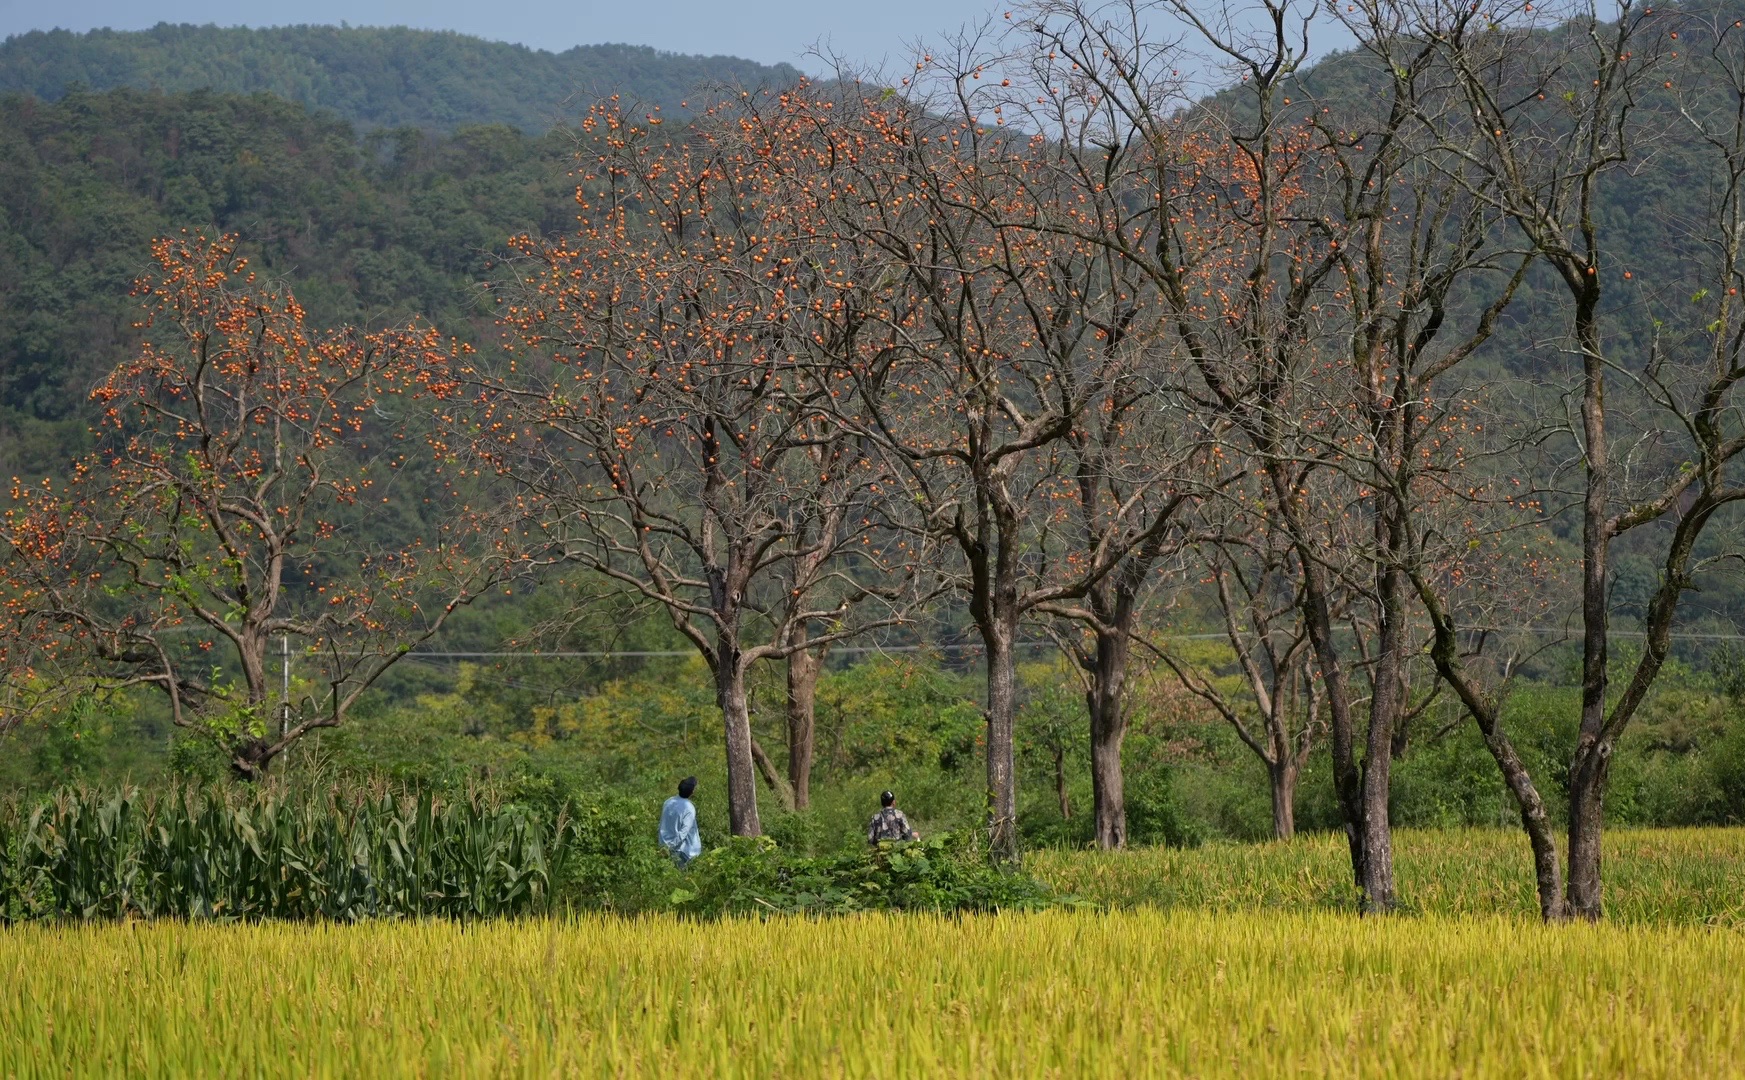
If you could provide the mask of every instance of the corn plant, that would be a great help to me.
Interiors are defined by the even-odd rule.
[[[256,793],[243,796],[181,790],[143,798],[132,789],[111,793],[69,789],[28,807],[0,807],[0,920],[13,921],[48,918],[94,919],[168,916],[195,919],[320,919],[342,921],[401,916],[488,917],[540,911],[550,902],[553,851],[562,857],[571,831],[567,814],[549,822],[521,807],[468,799],[442,803],[433,796]]]

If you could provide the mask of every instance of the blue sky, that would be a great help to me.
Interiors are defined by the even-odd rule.
[[[455,31],[557,51],[579,44],[626,42],[680,52],[735,55],[765,62],[787,61],[815,70],[802,56],[820,38],[861,65],[902,56],[916,36],[932,37],[986,17],[994,0],[868,0],[808,2],[793,0],[654,0],[602,3],[591,0],[523,0],[517,3],[460,2],[456,0],[49,0],[0,0],[0,38],[35,29],[142,29],[162,21],[262,26],[298,23],[411,26]]]

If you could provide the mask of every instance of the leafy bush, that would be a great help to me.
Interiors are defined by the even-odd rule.
[[[166,762],[167,771],[174,780],[195,787],[205,787],[216,783],[227,775],[228,767],[222,751],[212,741],[195,737],[186,737],[178,735],[171,743]]]
[[[879,657],[825,675],[816,693],[820,765],[842,773],[899,765],[908,768],[925,765],[950,772],[972,763],[977,755],[977,742],[984,726],[974,681],[953,673],[927,659]]]
[[[1693,823],[1738,825],[1745,824],[1745,718],[1737,718],[1724,736],[1704,752],[1698,770],[1700,808]]]
[[[630,797],[605,795],[567,801],[560,812],[566,816],[567,828],[554,883],[555,905],[569,910],[593,909],[626,912],[653,910],[664,906],[681,879],[677,870],[656,841],[657,815]]]
[[[1158,767],[1130,776],[1125,784],[1125,792],[1129,841],[1135,845],[1167,845],[1173,847],[1195,847],[1206,839],[1204,825],[1186,812],[1173,782],[1173,770]]]
[[[873,910],[920,910],[940,912],[979,912],[1041,909],[1057,902],[1052,893],[1026,874],[994,868],[970,839],[941,834],[921,841],[883,844],[863,851],[813,858],[789,855],[768,838],[735,838],[694,860],[684,883],[670,897],[676,910],[703,916],[759,914],[835,914]]]

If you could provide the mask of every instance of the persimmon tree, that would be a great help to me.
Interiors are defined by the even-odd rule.
[[[904,620],[909,587],[927,564],[926,553],[885,522],[896,488],[862,437],[832,422],[851,370],[888,329],[875,279],[833,232],[819,207],[837,197],[835,173],[821,166],[839,146],[818,136],[831,108],[801,87],[780,96],[743,96],[708,111],[681,136],[669,137],[656,115],[636,120],[609,101],[591,111],[583,126],[597,141],[579,186],[580,228],[557,241],[519,238],[501,292],[511,347],[499,364],[477,365],[470,378],[473,449],[532,508],[538,529],[570,562],[628,586],[662,607],[711,670],[724,725],[731,829],[737,836],[761,833],[755,770],[761,758],[772,781],[775,769],[752,737],[745,680],[754,663],[809,655],[846,636]],[[808,788],[810,731],[796,729],[790,752],[796,796]]]
[[[1111,182],[1108,128],[1094,118],[1095,91],[1058,86],[1053,59],[1020,32],[1020,48],[1000,66],[1011,73],[991,95],[1002,120],[1008,111],[1041,128],[1048,138],[1023,182],[1032,203],[1027,223],[1056,254],[1054,265],[1080,267],[1055,307],[1057,321],[1083,320],[1090,330],[1079,368],[1091,394],[1056,448],[1051,470],[1059,479],[1041,508],[1047,552],[1069,569],[1090,570],[1078,600],[1044,602],[1038,612],[1078,623],[1080,633],[1055,632],[1082,674],[1088,718],[1096,841],[1105,850],[1126,845],[1122,748],[1126,732],[1132,651],[1150,603],[1164,585],[1181,583],[1166,567],[1202,523],[1195,516],[1219,489],[1240,479],[1243,464],[1219,449],[1221,421],[1214,413],[1194,408],[1181,392],[1185,359],[1174,338],[1171,310],[1146,270],[1094,238],[1133,228],[1138,214],[1131,185]],[[1156,151],[1190,158],[1201,149],[1191,142],[1174,142]]]
[[[1309,755],[1324,744],[1326,729],[1321,690],[1304,621],[1299,572],[1290,541],[1258,515],[1245,515],[1223,523],[1217,539],[1195,545],[1190,566],[1208,577],[1242,694],[1228,693],[1218,672],[1162,644],[1153,649],[1188,691],[1209,704],[1267,769],[1275,840],[1289,840],[1295,836],[1295,799],[1298,782]],[[1335,613],[1343,617],[1345,604],[1342,600]]]
[[[1083,578],[1079,596],[1041,601],[1035,611],[1076,625],[1078,632],[1059,627],[1055,634],[1081,674],[1088,721],[1095,841],[1104,850],[1126,847],[1127,835],[1122,748],[1128,730],[1133,647],[1152,599],[1167,582],[1166,563],[1179,552],[1192,529],[1191,514],[1219,484],[1215,455],[1201,452],[1210,440],[1181,413],[1171,407],[1151,350],[1127,342],[1135,367],[1126,372],[1109,371],[1101,393],[1081,411],[1058,452],[1053,497],[1034,512],[1055,519],[1042,533],[1040,550],[1063,565],[1067,582],[1076,570]],[[1099,332],[1119,349],[1126,331],[1118,310]]]
[[[1325,692],[1335,779],[1358,885],[1382,907],[1391,902],[1391,865],[1373,858],[1356,745],[1359,717],[1347,680],[1354,662],[1335,635],[1339,568],[1329,565],[1315,536],[1314,503],[1303,494],[1326,462],[1316,427],[1326,425],[1331,397],[1316,381],[1329,370],[1324,345],[1340,241],[1348,228],[1325,202],[1325,180],[1336,162],[1295,109],[1287,111],[1282,90],[1304,60],[1299,21],[1286,6],[1259,4],[1252,13],[1223,8],[1195,13],[1173,3],[1045,1],[1015,11],[1012,49],[1031,55],[1030,96],[1012,107],[1057,116],[1062,96],[1073,99],[1073,113],[1099,129],[1099,182],[1121,190],[1129,213],[1121,228],[1074,234],[1102,245],[1147,274],[1165,307],[1188,374],[1181,389],[1192,406],[1227,423],[1226,448],[1259,481],[1260,509],[1290,541],[1299,572],[1306,625]],[[1184,44],[1161,49],[1152,38],[1160,21],[1189,27],[1189,37],[1234,77],[1230,99],[1188,111],[1181,95],[1180,65],[1200,59]]]
[[[1460,449],[1445,420],[1459,395],[1443,389],[1454,370],[1489,338],[1531,256],[1496,248],[1494,207],[1474,195],[1456,145],[1432,136],[1426,117],[1448,112],[1455,100],[1429,43],[1378,24],[1357,63],[1386,62],[1385,82],[1362,101],[1323,99],[1305,68],[1311,9],[1284,2],[1213,6],[1121,0],[1099,5],[1047,0],[1014,12],[1015,38],[1029,37],[1047,88],[1031,97],[1053,116],[1066,96],[1101,132],[1103,182],[1130,189],[1128,226],[1089,235],[1145,271],[1159,292],[1193,379],[1185,389],[1192,407],[1228,423],[1226,446],[1260,482],[1260,510],[1293,548],[1307,635],[1322,684],[1336,787],[1350,840],[1354,875],[1369,910],[1388,910],[1395,903],[1388,806],[1391,760],[1399,732],[1424,701],[1410,689],[1422,634],[1413,629],[1413,569],[1434,552],[1413,540],[1412,518],[1441,488],[1437,470]],[[1189,109],[1181,104],[1176,73],[1192,57],[1228,72],[1230,90]],[[1476,310],[1451,301],[1475,280],[1496,283]],[[1150,35],[1175,26],[1185,40],[1161,49]],[[1338,615],[1341,594],[1351,596],[1344,633]]]
[[[376,542],[361,524],[392,492],[403,462],[428,460],[418,421],[450,391],[455,347],[430,329],[313,333],[294,297],[253,277],[230,239],[182,235],[153,244],[157,271],[141,280],[147,342],[93,391],[104,412],[96,451],[72,464],[65,481],[15,486],[0,529],[4,558],[6,676],[13,684],[89,694],[144,686],[162,694],[174,723],[217,744],[239,778],[259,779],[279,756],[314,729],[340,725],[360,696],[414,646],[436,634],[459,607],[524,571],[528,560],[513,534],[439,487],[428,492],[438,524],[391,543]],[[271,663],[281,641],[319,688],[297,700],[284,700]]]
[[[1060,217],[1096,213],[1048,160],[1059,149],[1039,134],[1013,134],[994,115],[1004,97],[978,39],[967,38],[919,58],[902,91],[861,100],[853,123],[879,154],[862,158],[853,171],[854,197],[833,204],[840,231],[866,247],[868,260],[883,262],[890,347],[854,373],[856,398],[837,413],[837,423],[871,441],[905,485],[918,533],[952,552],[950,583],[964,602],[985,654],[988,825],[995,858],[1016,860],[1015,651],[1026,620],[1080,619],[1097,628],[1103,663],[1091,695],[1099,714],[1099,834],[1106,845],[1121,843],[1119,757],[1127,636],[1152,563],[1168,546],[1175,513],[1192,490],[1174,438],[1153,438],[1168,429],[1163,382],[1146,364],[1156,356],[1157,312],[1121,260],[1049,223]],[[1126,456],[1149,442],[1163,452],[1152,460]]]
[[[1539,494],[1568,505],[1581,521],[1582,702],[1576,745],[1569,766],[1567,915],[1595,920],[1603,915],[1601,848],[1606,790],[1617,742],[1659,678],[1684,595],[1723,552],[1706,553],[1701,544],[1710,525],[1745,496],[1737,387],[1745,373],[1738,292],[1745,279],[1740,243],[1745,181],[1745,32],[1733,15],[1648,7],[1627,2],[1604,9],[1589,4],[1507,5],[1485,26],[1433,5],[1388,5],[1380,10],[1435,44],[1483,141],[1468,154],[1485,194],[1547,265],[1560,289],[1561,348],[1571,357],[1573,418],[1543,424],[1540,457],[1528,460]],[[1623,230],[1596,210],[1608,193],[1621,192],[1650,155],[1665,156],[1666,141],[1682,145],[1675,165],[1704,195],[1699,220],[1675,220],[1643,208],[1686,251],[1678,281],[1653,283],[1636,279]],[[1612,691],[1612,548],[1626,535],[1655,554],[1661,576],[1643,620],[1644,644],[1619,692]],[[1619,304],[1640,305],[1652,316],[1645,328],[1613,315]],[[1449,637],[1460,624],[1449,614]]]

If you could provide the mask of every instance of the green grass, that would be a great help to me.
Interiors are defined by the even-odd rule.
[[[1040,851],[1027,858],[1026,867],[1056,889],[1100,904],[1225,911],[1269,910],[1310,911],[1351,907],[1353,898],[1348,850],[1341,834],[1317,834],[1288,842],[1252,845],[1218,844],[1192,849],[1149,848],[1116,853]],[[1617,922],[1745,927],[1745,829],[1610,830],[1606,835],[1603,869],[1607,917]],[[1395,833],[1398,892],[1406,911],[1449,916],[1537,915],[1530,854],[1524,836],[1516,830],[1400,831]]]

